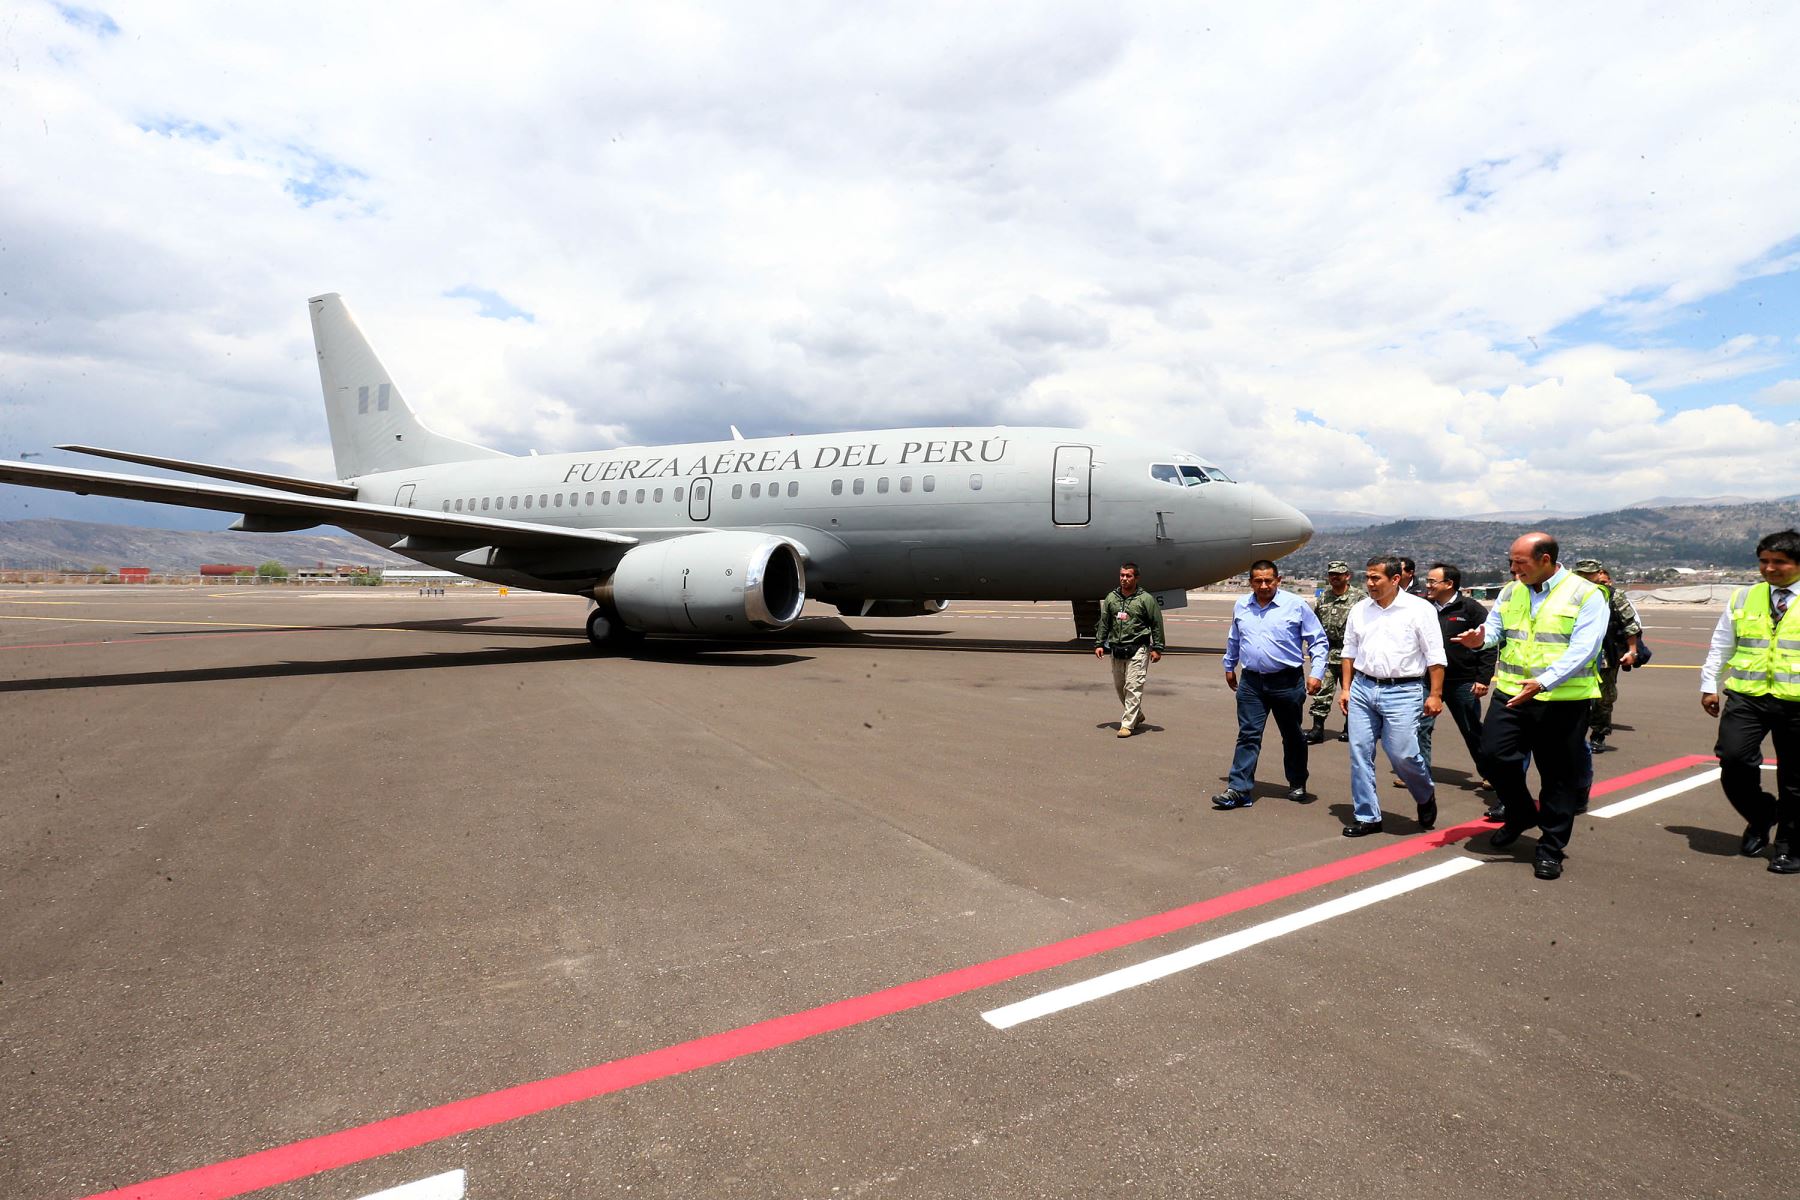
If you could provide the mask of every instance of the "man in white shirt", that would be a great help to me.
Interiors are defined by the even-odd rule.
[[[1800,602],[1800,532],[1786,530],[1764,537],[1757,546],[1758,564],[1764,583],[1736,590],[1716,626],[1701,674],[1701,705],[1709,715],[1721,718],[1715,752],[1720,761],[1720,782],[1729,802],[1747,822],[1740,848],[1744,856],[1756,856],[1769,846],[1772,827],[1775,840],[1769,871],[1800,875]],[[1777,760],[1777,799],[1762,788],[1762,741],[1772,737]]]
[[[1346,625],[1339,704],[1347,719],[1350,740],[1351,780],[1354,820],[1342,830],[1345,837],[1359,837],[1382,830],[1383,822],[1375,785],[1374,749],[1380,741],[1393,768],[1415,800],[1421,829],[1432,830],[1438,815],[1434,788],[1418,742],[1421,714],[1434,717],[1442,711],[1442,692],[1446,657],[1438,615],[1432,603],[1401,590],[1402,564],[1397,556],[1371,559],[1364,574],[1367,597],[1353,608]]]

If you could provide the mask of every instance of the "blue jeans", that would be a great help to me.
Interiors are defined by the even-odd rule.
[[[1383,746],[1396,774],[1406,785],[1415,803],[1423,804],[1434,799],[1434,790],[1419,744],[1418,731],[1425,693],[1423,682],[1388,685],[1379,684],[1358,673],[1353,680],[1349,698],[1348,727],[1350,742],[1351,791],[1355,819],[1371,823],[1382,819],[1376,788],[1374,754],[1377,741]]]
[[[1248,795],[1253,787],[1263,734],[1268,717],[1273,715],[1282,738],[1284,769],[1289,788],[1303,788],[1308,780],[1307,747],[1300,723],[1306,697],[1306,677],[1301,668],[1297,667],[1266,674],[1241,670],[1235,694],[1239,731],[1227,784],[1229,789]]]

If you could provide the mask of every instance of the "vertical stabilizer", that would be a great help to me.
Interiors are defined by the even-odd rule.
[[[337,474],[340,479],[434,464],[487,458],[510,457],[502,452],[436,434],[418,421],[335,292],[308,300]]]

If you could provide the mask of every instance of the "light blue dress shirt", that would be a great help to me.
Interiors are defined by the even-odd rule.
[[[1600,653],[1610,617],[1610,610],[1602,591],[1596,585],[1579,610],[1571,635],[1569,648],[1547,668],[1535,677],[1544,691],[1550,691],[1587,668]],[[1547,594],[1570,574],[1560,566],[1549,579],[1535,588],[1521,583],[1517,585],[1527,588],[1531,613],[1535,616]],[[1502,605],[1495,603],[1483,628],[1484,634],[1483,648],[1503,644],[1505,640],[1502,619]]]
[[[1329,644],[1325,633],[1313,609],[1292,592],[1278,590],[1268,606],[1258,604],[1253,594],[1236,601],[1224,659],[1225,671],[1246,670],[1267,673],[1301,666],[1303,655],[1310,656],[1310,678],[1323,680]]]

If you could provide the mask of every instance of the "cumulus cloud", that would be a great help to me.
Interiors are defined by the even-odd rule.
[[[957,5],[545,7],[529,22],[488,6],[209,6],[29,3],[9,17],[0,114],[0,456],[77,440],[329,474],[304,298],[339,290],[411,401],[443,432],[520,452],[668,441],[907,424],[1052,424],[1168,438],[1312,507],[1443,513],[1534,506],[1544,492],[1593,508],[1654,493],[1712,493],[1727,463],[1735,491],[1784,492],[1797,344],[1743,329],[1699,345],[1677,335],[1690,305],[1800,266],[1800,138],[1794,138],[1800,18],[1784,9],[1522,6],[1446,22],[1437,6],[1399,4],[1381,20],[1328,4],[1280,14],[1174,5],[1010,11]],[[0,518],[20,513],[21,490],[0,488]],[[1692,397],[1734,382],[1744,402]]]

